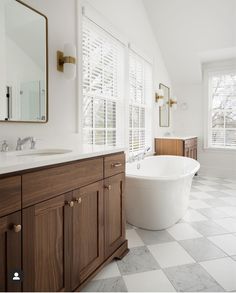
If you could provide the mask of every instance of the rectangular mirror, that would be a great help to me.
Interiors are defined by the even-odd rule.
[[[43,15],[27,5],[18,0],[1,0],[0,3],[0,91],[0,121],[11,122],[47,122],[48,118],[48,60],[47,56],[48,52],[47,45],[47,18]]]
[[[166,86],[163,84],[159,84],[159,89],[162,89],[164,94],[164,102],[162,107],[159,107],[159,126],[162,127],[169,127],[170,125],[170,109],[169,105],[170,93],[170,88]]]

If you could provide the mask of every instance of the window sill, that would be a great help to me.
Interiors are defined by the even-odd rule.
[[[222,152],[220,151],[232,152],[236,152],[236,147],[204,147],[204,149],[203,147],[204,151],[217,151]]]

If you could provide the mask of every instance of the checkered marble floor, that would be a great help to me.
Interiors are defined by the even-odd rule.
[[[160,231],[150,231],[139,229],[127,224],[127,236],[129,243],[130,253],[120,261],[114,261],[103,269],[82,291],[108,292],[109,291],[113,292],[154,291],[158,292],[169,291],[184,291],[188,292],[205,291],[231,291],[236,292],[236,180],[204,177],[198,176],[194,178],[191,193],[189,210],[182,220],[172,227],[166,230]]]

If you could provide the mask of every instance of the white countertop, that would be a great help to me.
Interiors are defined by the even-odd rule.
[[[173,139],[186,140],[190,139],[197,138],[197,136],[162,136],[158,137],[154,137],[157,139]]]
[[[65,154],[61,154],[45,156],[18,156],[24,153],[24,151],[0,153],[0,175],[39,167],[46,166],[68,162],[89,158],[106,155],[119,152],[125,151],[125,147],[117,147],[95,146],[90,146],[92,145],[87,146],[83,145],[84,146],[73,148],[71,152]]]

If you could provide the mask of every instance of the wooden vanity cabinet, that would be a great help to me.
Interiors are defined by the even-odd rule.
[[[125,216],[124,209],[124,180],[125,178],[124,173],[120,173],[109,178],[105,179],[104,185],[105,189],[105,207],[104,211],[105,219],[105,257],[107,257],[113,253],[125,240],[125,221],[124,214]]]
[[[12,278],[13,278],[15,272],[20,272],[22,267],[21,264],[21,212],[19,211],[1,218],[0,219],[0,292],[12,292],[21,291],[21,282],[13,282]]]
[[[63,164],[58,166],[52,166],[24,172],[18,176],[0,180],[0,191],[4,203],[11,202],[10,194],[16,201],[12,201],[12,208],[7,208],[0,204],[0,291],[7,291],[50,292],[69,291],[78,291],[106,264],[114,258],[122,258],[128,251],[125,235],[124,199],[125,163],[125,158],[123,153],[101,157]],[[23,269],[24,279],[22,283],[6,281],[10,270]],[[22,231],[14,232],[14,225],[21,225],[22,218]]]
[[[176,139],[170,138],[166,137],[168,138],[156,138],[155,141],[155,151],[156,155],[166,155],[183,156],[192,158],[196,160],[197,160],[197,137],[190,138],[186,139],[180,139],[182,138]]]
[[[23,291],[39,292],[40,291],[47,292],[52,291],[56,292],[61,291],[70,291],[70,234],[72,222],[71,221],[71,209],[70,204],[72,201],[72,192],[70,192],[24,209],[22,213],[23,221],[23,266],[24,274]]]
[[[89,276],[92,273],[101,265],[104,260],[104,204],[103,181],[100,181],[77,190],[73,191],[73,199],[75,203],[74,207],[71,209],[72,213],[72,227],[71,260],[71,289],[74,290],[80,286]]]

